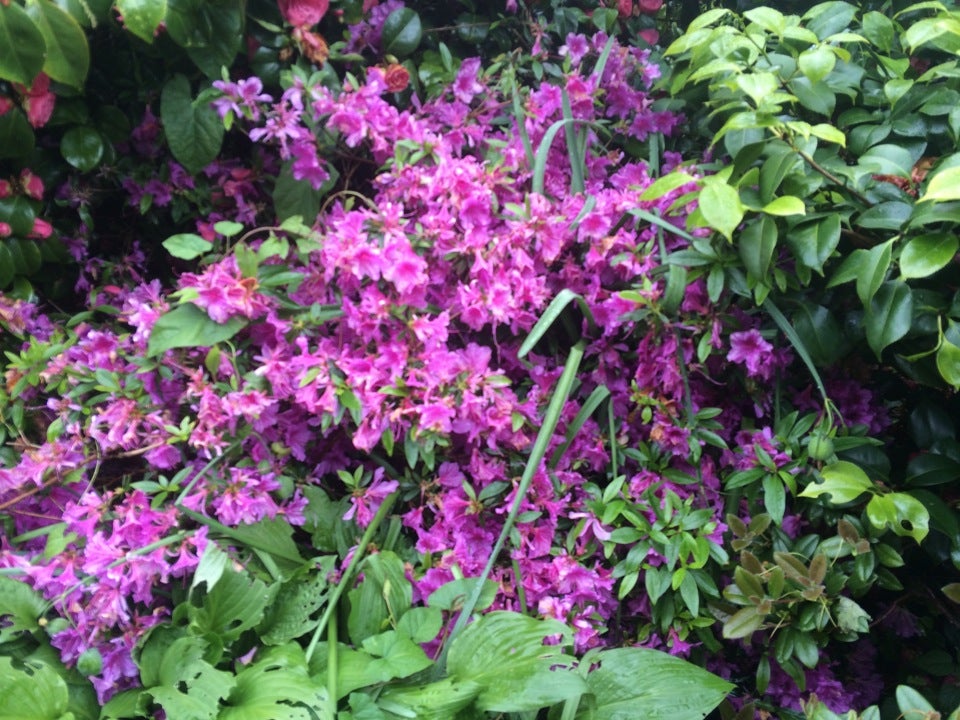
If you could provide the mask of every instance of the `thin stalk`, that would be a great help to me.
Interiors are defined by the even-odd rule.
[[[340,582],[336,585],[318,625],[314,632],[305,654],[305,661],[309,664],[320,638],[327,626],[342,594],[350,584],[358,568],[361,561],[365,556],[367,548],[379,527],[392,508],[399,496],[399,489],[386,497],[363,535],[353,556],[347,568],[341,577]]]
[[[326,720],[335,720],[338,694],[338,626],[335,612],[331,617],[327,633],[328,645],[327,682],[328,700],[324,709]]]
[[[566,364],[552,396],[529,458],[527,462],[511,507],[485,567],[468,599],[465,603],[437,663],[437,669],[444,672],[447,652],[450,646],[469,621],[476,607],[483,589],[483,584],[490,575],[508,536],[515,524],[521,505],[535,474],[544,458],[550,439],[554,433],[563,407],[574,384],[577,372],[585,350],[585,341],[581,340],[571,348]]]

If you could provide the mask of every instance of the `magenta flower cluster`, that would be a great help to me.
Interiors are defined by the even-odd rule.
[[[259,259],[259,271],[229,252],[180,275],[176,290],[128,272],[123,283],[91,296],[115,313],[116,322],[83,321],[66,330],[30,304],[0,297],[0,325],[13,352],[4,378],[11,394],[24,399],[37,426],[0,474],[0,505],[13,519],[18,534],[46,529],[14,547],[4,540],[0,566],[17,569],[70,623],[55,639],[68,663],[95,646],[106,660],[94,682],[104,699],[137,675],[130,655],[139,636],[168,614],[163,588],[187,582],[205,546],[206,532],[185,510],[231,527],[279,517],[295,527],[305,522],[310,487],[343,499],[342,518],[366,527],[385,497],[400,489],[405,500],[399,514],[420,562],[410,570],[418,600],[455,577],[479,575],[501,529],[570,342],[547,338],[522,360],[518,348],[552,298],[565,289],[580,295],[594,322],[573,323],[589,339],[577,389],[566,404],[546,457],[567,445],[555,460],[538,468],[522,505],[511,548],[493,573],[499,592],[494,606],[563,619],[574,627],[579,650],[626,638],[686,654],[695,640],[680,617],[666,634],[650,629],[650,605],[641,593],[629,594],[620,615],[614,561],[631,548],[616,541],[600,500],[615,449],[625,481],[616,497],[654,519],[653,507],[676,500],[709,516],[695,531],[712,548],[722,547],[728,506],[721,489],[723,476],[757,466],[758,447],[781,468],[794,460],[770,428],[770,391],[754,383],[790,371],[792,356],[763,337],[755,318],[710,307],[702,279],[690,284],[674,319],[657,311],[665,290],[658,228],[626,214],[639,207],[683,225],[686,209],[673,207],[683,188],[651,202],[640,197],[652,181],[650,168],[613,147],[586,155],[585,193],[572,193],[569,154],[560,132],[544,166],[543,193],[533,193],[531,154],[567,110],[580,122],[637,139],[674,130],[680,118],[654,107],[649,90],[658,73],[645,51],[613,44],[602,73],[592,72],[607,37],[566,39],[567,71],[560,84],[542,83],[522,99],[522,117],[512,116],[510,90],[468,58],[445,94],[403,111],[391,104],[383,71],[370,67],[365,82],[336,92],[293,79],[279,100],[267,96],[256,78],[219,83],[221,116],[231,114],[257,144],[292,164],[294,177],[318,188],[331,176],[319,140],[371,157],[378,169],[362,202],[352,190],[331,197],[328,209],[312,222],[314,236],[268,246],[264,232],[243,246]],[[189,302],[219,324],[236,322],[243,329],[216,350],[177,347],[150,358],[149,342],[159,317]],[[234,221],[254,222],[241,200],[262,193],[249,169],[218,165],[205,174],[237,181]],[[164,188],[130,180],[130,202],[166,203],[165,186],[187,191],[191,180],[172,165]],[[591,391],[607,389],[614,425],[588,418],[568,442],[566,434]],[[694,434],[686,412],[722,409],[721,451]],[[854,393],[859,421],[869,425],[877,411],[874,398]],[[665,554],[651,547],[643,559],[649,569],[666,564]],[[149,116],[133,139],[150,153]],[[359,470],[361,481],[349,487],[338,472]],[[676,249],[685,242],[666,232],[665,248]],[[652,463],[625,449],[649,449]]]

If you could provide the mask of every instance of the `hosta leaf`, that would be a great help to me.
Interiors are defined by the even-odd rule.
[[[0,576],[0,618],[3,618],[3,624],[0,628],[0,643],[10,640],[15,633],[22,631],[33,631],[39,628],[37,621],[47,609],[47,602],[27,584],[10,578]]]
[[[314,720],[319,716],[323,716],[328,697],[325,689],[309,675],[302,649],[294,643],[270,649],[253,663],[239,672],[236,677],[236,685],[230,694],[217,720]]]
[[[548,706],[583,693],[587,688],[580,676],[567,669],[571,658],[562,654],[564,644],[544,645],[544,639],[553,636],[569,639],[569,629],[561,623],[551,620],[540,620],[516,613],[493,612],[468,625],[452,644],[447,660],[447,669],[452,678],[479,684],[481,689],[476,701],[478,709],[497,712],[520,712]]]
[[[235,683],[233,673],[218,670],[203,659],[206,643],[199,638],[189,636],[178,639],[169,646],[160,663],[158,684],[148,689],[155,701],[163,707],[168,717],[186,720],[211,720],[218,715],[221,700],[229,694]]]
[[[0,656],[0,720],[63,720],[63,716],[67,709],[69,700],[67,684],[61,676],[48,664],[37,662],[27,662],[23,668],[13,666],[11,658]]]
[[[701,720],[719,704],[733,687],[730,683],[684,660],[658,651],[639,648],[621,648],[601,652],[595,657],[600,666],[588,674],[587,685],[598,701],[594,710],[584,709],[576,715],[577,719],[608,720]]]

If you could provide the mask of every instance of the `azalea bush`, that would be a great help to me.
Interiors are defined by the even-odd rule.
[[[66,5],[12,0],[0,8],[0,26],[43,38],[45,55],[20,46],[0,63],[0,133],[20,141],[0,145],[0,232],[14,263],[0,264],[0,341],[5,351],[0,499],[4,530],[0,567],[0,689],[29,694],[37,717],[485,717],[703,717],[724,700],[723,715],[847,713],[882,701],[906,713],[956,707],[957,627],[942,625],[958,595],[952,365],[924,375],[913,368],[949,352],[951,259],[949,161],[906,182],[859,158],[883,140],[911,142],[889,94],[862,97],[842,79],[872,73],[878,87],[904,88],[944,157],[956,141],[927,96],[951,91],[949,9],[925,5],[907,14],[830,2],[800,17],[764,10],[707,12],[680,34],[687,6],[512,3],[468,12],[442,4],[287,2]],[[844,121],[797,90],[820,68],[849,114]],[[916,236],[861,220],[889,201],[919,216]],[[846,154],[846,125],[891,127],[884,137]],[[919,79],[900,56],[921,44],[941,66]],[[917,670],[886,663],[895,647]],[[876,237],[876,246],[858,246],[865,224]],[[919,310],[903,319],[905,295]]]

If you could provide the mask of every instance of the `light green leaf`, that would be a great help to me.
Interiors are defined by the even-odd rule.
[[[960,388],[960,346],[958,346],[945,336],[937,350],[936,357],[936,362],[938,370],[945,381],[956,388]]]
[[[890,528],[896,535],[913,537],[919,545],[926,536],[929,529],[929,513],[923,503],[908,493],[889,493],[874,496],[867,505],[866,513],[872,525],[879,529]]]
[[[76,20],[69,14],[53,3],[42,0],[37,0],[26,5],[26,12],[33,19],[42,35],[46,46],[46,58],[42,70],[52,79],[78,89],[82,89],[90,65],[90,53],[85,33]]]
[[[222,575],[214,587],[207,592],[202,601],[202,608],[191,607],[192,622],[197,629],[218,635],[225,641],[235,639],[247,630],[257,625],[263,617],[266,608],[274,599],[280,587],[279,584],[268,585],[244,572],[238,572],[228,568]]]
[[[800,497],[817,498],[825,494],[829,494],[831,504],[843,504],[852,501],[873,488],[873,484],[867,475],[859,466],[847,461],[839,461],[823,468],[821,472],[824,481],[820,483],[815,482],[811,483],[800,493]]]
[[[817,83],[823,80],[833,69],[836,63],[836,54],[825,45],[819,45],[801,53],[798,59],[798,65],[801,72],[813,83]]]
[[[14,667],[10,657],[0,656],[0,720],[66,720],[63,715],[67,710],[69,698],[66,683],[55,670],[45,663],[27,662],[23,669]]]
[[[752,99],[757,107],[764,105],[767,100],[779,89],[779,79],[777,75],[771,72],[738,74],[735,81],[738,87]]]
[[[577,720],[637,720],[701,720],[716,707],[733,688],[730,683],[686,661],[659,651],[640,648],[619,648],[600,652],[596,657],[599,667],[588,674],[587,684],[597,700],[596,709],[588,710],[585,706],[576,716]]]
[[[698,182],[695,178],[683,172],[675,171],[659,178],[650,185],[646,187],[640,197],[641,200],[648,201],[658,199],[683,186]]]
[[[782,35],[787,25],[785,16],[780,12],[770,7],[761,6],[745,11],[743,14],[746,19],[754,23],[768,32],[778,35]]]
[[[234,675],[229,672],[218,670],[202,658],[207,643],[198,637],[187,636],[174,641],[167,649],[160,663],[158,684],[148,689],[154,700],[162,706],[168,717],[175,717],[179,720],[212,720],[217,717],[220,707],[220,701],[228,695],[235,684]]]
[[[870,615],[859,605],[853,600],[844,596],[840,596],[837,600],[834,609],[835,617],[838,627],[844,631],[854,633],[867,633],[869,630],[869,625]]]
[[[175,257],[187,260],[192,260],[210,251],[213,246],[211,242],[198,235],[190,233],[183,233],[174,235],[163,241],[162,245],[166,248],[169,253]]]
[[[231,338],[247,324],[246,319],[235,317],[222,324],[211,319],[207,313],[192,303],[185,303],[160,317],[153,326],[148,344],[147,356],[159,355],[169,349],[187,347],[210,347],[217,343]]]
[[[326,689],[309,675],[302,649],[294,643],[270,649],[253,663],[239,672],[236,677],[236,684],[217,720],[315,720],[317,716],[322,716],[328,700]]]
[[[161,22],[165,19],[167,8],[167,0],[116,0],[116,7],[122,17],[123,25],[132,33],[148,43],[152,43],[156,32]]]
[[[161,94],[161,119],[170,149],[174,156],[189,172],[196,173],[216,158],[219,152],[224,134],[224,127],[217,113],[206,100],[192,98],[190,84],[186,77],[178,74],[165,84]]]
[[[43,67],[46,53],[44,37],[40,30],[24,9],[15,3],[0,3],[0,48],[4,48],[0,55],[0,78],[25,85],[30,86]]]
[[[913,238],[907,242],[902,251],[899,260],[900,271],[903,278],[921,278],[930,276],[950,263],[960,248],[960,240],[953,233],[932,233]]]
[[[31,632],[39,628],[38,620],[47,609],[47,602],[27,584],[10,578],[0,576],[0,618],[4,618],[4,626],[0,627],[0,644],[12,639],[14,635],[22,631]]]
[[[933,716],[932,713],[936,713],[936,710],[924,696],[914,689],[904,685],[897,686],[896,693],[895,692],[898,707],[901,713],[902,720],[925,720]]]
[[[749,606],[741,609],[735,613],[723,624],[722,631],[723,637],[727,639],[735,639],[748,637],[761,628],[765,619],[754,606]]]
[[[960,166],[954,166],[939,171],[931,177],[924,193],[917,202],[936,201],[950,201],[960,199]]]
[[[479,578],[461,578],[446,583],[432,593],[427,600],[428,607],[440,610],[455,611],[461,607],[468,596],[475,591]],[[498,590],[498,584],[489,580],[485,580],[475,609],[479,611],[487,608],[495,601]]]
[[[837,144],[842,147],[846,147],[846,136],[841,130],[831,125],[824,123],[818,123],[810,127],[810,134],[825,141]]]
[[[744,217],[745,212],[738,191],[721,179],[711,177],[706,179],[705,184],[698,197],[700,211],[708,225],[718,231],[729,240],[732,240],[732,234]]]
[[[563,654],[563,645],[569,642],[569,629],[563,624],[553,620],[541,620],[511,612],[491,612],[468,625],[453,642],[447,658],[447,669],[451,678],[479,684],[481,688],[476,700],[477,709],[496,712],[519,712],[536,710],[581,695],[587,688],[581,677],[570,670],[571,657]],[[544,639],[559,635],[562,639],[560,644],[544,645]]]
[[[802,199],[792,196],[783,196],[774,199],[763,207],[762,211],[767,214],[777,216],[804,215],[806,212],[805,204]]]

